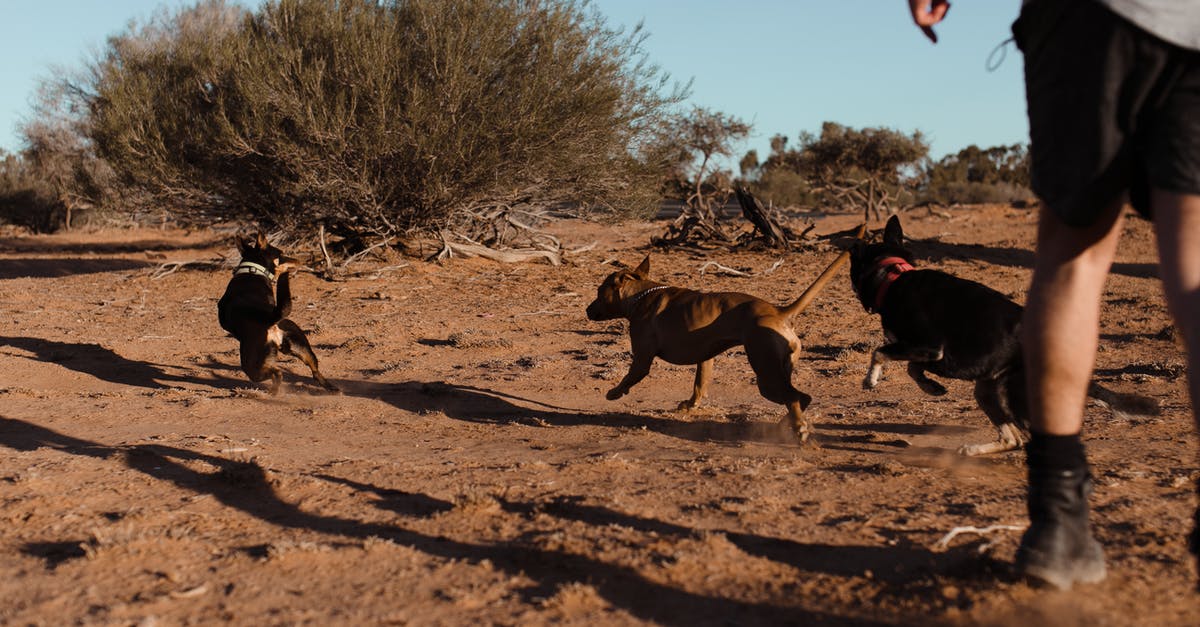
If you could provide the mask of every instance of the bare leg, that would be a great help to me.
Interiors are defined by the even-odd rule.
[[[1193,416],[1200,428],[1200,376],[1195,370],[1200,366],[1200,195],[1178,194],[1152,190],[1152,199],[1160,258],[1160,270],[1169,308],[1184,342],[1187,353],[1189,389],[1192,403]],[[1200,507],[1195,511],[1193,527],[1189,540],[1189,548],[1196,557],[1198,570],[1200,570]]]
[[[1027,374],[1032,430],[1049,435],[1074,435],[1081,431],[1087,389],[1091,376],[1098,344],[1100,303],[1106,278],[1114,257],[1123,221],[1121,214],[1122,203],[1113,203],[1093,225],[1081,229],[1063,224],[1051,210],[1041,210],[1035,267],[1022,326],[1022,338]]]
[[[1189,389],[1194,414],[1200,427],[1200,414],[1196,411],[1200,404],[1200,373],[1195,372],[1200,366],[1200,196],[1169,193],[1153,190],[1152,200],[1160,258],[1160,270],[1169,308],[1187,350]]]

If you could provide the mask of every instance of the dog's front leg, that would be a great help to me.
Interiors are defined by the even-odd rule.
[[[873,352],[867,375],[863,381],[863,388],[870,390],[876,387],[881,377],[883,363],[890,361],[939,361],[943,355],[943,347],[926,347],[916,346],[900,341],[896,341],[877,348]]]
[[[923,366],[920,362],[909,362],[907,370],[908,374],[925,393],[935,396],[941,396],[947,394],[947,389],[940,383],[928,377]]]
[[[654,357],[653,353],[647,352],[640,353],[635,349],[629,371],[619,383],[606,394],[607,400],[616,400],[627,394],[631,388],[647,376],[650,370]]]
[[[290,292],[290,276],[289,267],[285,266],[281,266],[283,272],[277,272],[276,293],[276,301],[275,312],[276,320],[287,318],[290,314],[292,307],[292,298]]]
[[[1005,423],[998,426],[998,439],[992,442],[970,445],[963,445],[957,450],[960,455],[971,457],[1010,451],[1019,449],[1025,442],[1025,438],[1022,437],[1020,428],[1012,423]]]
[[[701,399],[705,396],[707,387],[712,375],[713,363],[714,359],[709,359],[697,364],[692,396],[688,399],[681,402],[677,407],[677,411],[688,411],[699,406]]]

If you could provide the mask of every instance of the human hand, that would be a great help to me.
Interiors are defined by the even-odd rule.
[[[950,7],[948,0],[909,0],[910,9],[915,23],[933,43],[937,43],[937,36],[932,27],[943,20]]]

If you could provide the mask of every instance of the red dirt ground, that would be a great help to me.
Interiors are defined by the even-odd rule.
[[[879,323],[854,300],[844,271],[796,325],[805,345],[794,381],[811,395],[820,447],[801,447],[773,436],[782,409],[759,397],[743,352],[719,357],[709,403],[688,416],[670,410],[689,393],[693,369],[658,362],[648,378],[618,402],[603,397],[629,365],[625,324],[588,322],[582,313],[613,259],[636,263],[663,222],[613,226],[567,221],[552,227],[569,247],[599,243],[561,268],[455,259],[444,265],[414,261],[376,277],[328,283],[306,273],[294,279],[295,320],[309,331],[325,373],[345,388],[343,396],[322,395],[295,360],[283,394],[272,398],[240,373],[236,343],[218,327],[215,310],[229,271],[185,269],[152,279],[164,261],[210,259],[231,249],[221,234],[143,230],[0,239],[0,624],[519,624],[777,624],[1188,625],[1200,622],[1195,570],[1184,547],[1200,466],[1185,394],[1185,367],[1160,295],[1149,225],[1132,220],[1106,296],[1097,377],[1111,387],[1160,398],[1166,415],[1132,422],[1090,406],[1085,436],[1097,478],[1093,522],[1109,559],[1109,580],[1065,593],[1030,587],[1009,572],[1020,531],[1005,529],[938,542],[955,527],[1023,524],[1023,454],[963,460],[953,450],[995,437],[964,382],[948,382],[949,396],[927,397],[894,364],[876,391],[860,389],[870,350],[882,340]],[[1026,210],[992,207],[907,215],[904,222],[920,264],[982,281],[1022,301],[1030,270],[1035,216]],[[653,253],[653,277],[689,288],[750,292],[781,304],[794,298],[834,256],[827,248],[804,253]],[[753,279],[699,273],[708,260],[755,272]],[[819,218],[818,233],[848,229],[856,216]]]

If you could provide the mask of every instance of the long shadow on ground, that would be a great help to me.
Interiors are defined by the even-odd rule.
[[[278,497],[264,469],[254,462],[236,461],[183,449],[156,445],[110,446],[65,435],[25,421],[0,417],[0,444],[18,452],[50,447],[66,454],[109,460],[186,490],[211,495],[222,504],[275,526],[353,539],[383,538],[438,558],[479,564],[485,561],[514,575],[524,575],[538,581],[538,591],[553,590],[567,583],[586,581],[614,606],[622,608],[641,619],[671,625],[726,624],[884,625],[893,623],[830,612],[713,597],[688,592],[648,579],[634,569],[572,553],[544,549],[515,542],[497,545],[463,542],[444,537],[433,537],[399,526],[310,513]],[[201,460],[218,469],[208,474],[188,468],[181,460]],[[66,546],[61,542],[26,546],[28,554],[46,555],[48,546]],[[826,556],[815,563],[831,564],[838,547],[820,547]],[[580,516],[598,516],[604,513],[579,510]],[[762,547],[769,547],[777,540],[761,538]],[[753,536],[747,536],[745,541],[753,544]]]
[[[52,278],[88,274],[134,270],[148,268],[158,264],[147,261],[127,259],[38,258],[40,259],[0,259],[0,279],[26,278]]]
[[[1033,269],[1036,253],[1030,249],[949,242],[935,239],[917,239],[909,241],[913,254],[923,261],[936,263],[949,259],[965,261],[979,261],[994,265]],[[1137,278],[1158,278],[1157,263],[1129,263],[1113,263],[1111,273]]]
[[[167,388],[174,384],[184,383],[230,389],[245,385],[243,381],[214,374],[210,379],[169,373],[165,370],[166,366],[127,359],[111,349],[92,343],[73,343],[30,337],[0,337],[0,347],[6,346],[33,353],[39,361],[55,363],[65,368],[113,383],[155,389]]]

